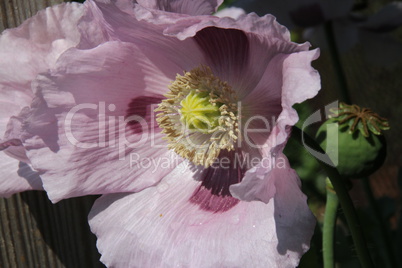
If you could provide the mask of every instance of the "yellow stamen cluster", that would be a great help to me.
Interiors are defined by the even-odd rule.
[[[197,165],[210,166],[217,157],[221,149],[233,150],[235,142],[239,137],[238,116],[237,112],[238,108],[235,93],[227,83],[214,76],[210,68],[205,66],[201,66],[181,75],[177,75],[175,81],[173,81],[169,87],[170,91],[165,95],[166,99],[161,102],[156,110],[158,112],[157,119],[158,124],[163,130],[169,143],[168,147],[173,150],[181,156],[188,159]]]
[[[214,131],[219,124],[219,119],[221,115],[219,109],[220,105],[212,102],[208,92],[200,92],[193,89],[180,103],[182,107],[180,110],[181,114],[181,120],[184,125],[189,129],[196,130],[205,133],[210,133]]]

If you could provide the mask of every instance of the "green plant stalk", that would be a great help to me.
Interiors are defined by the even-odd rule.
[[[327,175],[330,180],[339,199],[340,204],[344,214],[352,236],[357,254],[361,264],[363,268],[374,268],[374,267],[366,242],[365,238],[362,232],[362,229],[359,223],[359,220],[352,201],[344,184],[342,177],[334,166],[335,165],[330,166],[320,161],[318,161],[327,174]],[[316,141],[298,128],[293,126],[293,133],[292,137],[297,139],[298,142],[303,146],[307,145],[309,147],[325,155],[324,151]]]
[[[324,216],[323,231],[323,256],[324,268],[335,268],[334,251],[334,238],[336,226],[337,211],[338,209],[339,201],[338,197],[334,191],[334,190],[327,186],[327,194],[326,207]]]
[[[343,68],[341,62],[340,58],[339,51],[336,44],[336,38],[334,33],[332,20],[325,23],[325,33],[331,58],[333,64],[339,87],[340,96],[342,100],[350,104],[351,104],[351,101],[348,88],[346,76]],[[386,252],[389,262],[393,263],[391,267],[394,267],[395,261],[392,250],[389,243],[389,239],[387,239],[387,233],[384,225],[380,216],[382,216],[378,212],[378,208],[373,200],[372,196],[372,192],[370,187],[365,180],[365,191],[369,199],[371,205],[381,226],[382,236],[385,242],[386,248]],[[362,1],[366,4],[366,1]]]
[[[325,34],[327,41],[329,52],[333,66],[335,70],[335,74],[336,74],[339,87],[340,97],[341,100],[349,104],[352,102],[350,98],[348,89],[346,76],[341,63],[340,58],[339,52],[336,44],[336,40],[335,35],[333,29],[333,25],[332,21],[327,21],[324,26],[325,30]]]

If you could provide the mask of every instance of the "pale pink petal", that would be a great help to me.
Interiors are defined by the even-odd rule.
[[[97,28],[86,27],[85,25],[90,19],[86,15],[87,10],[83,5],[75,3],[67,3],[45,9],[26,21],[17,28],[5,30],[0,37],[0,135],[3,143],[13,139],[23,140],[27,137],[26,133],[22,136],[21,127],[25,116],[29,114],[29,106],[34,95],[31,84],[38,74],[47,71],[53,67],[58,58],[63,52],[71,47],[79,45],[88,47],[90,43],[97,45],[100,40],[95,40]],[[8,156],[1,152],[1,166],[2,172],[0,189],[2,196],[8,196],[17,192],[36,189],[43,189],[41,181],[37,173],[30,168],[24,146],[10,146],[4,151]],[[78,25],[85,16],[86,22],[78,28]]]
[[[162,55],[155,52],[153,56],[160,60],[157,67],[132,44],[117,42],[108,42],[90,50],[72,49],[63,54],[52,73],[38,78],[35,85],[39,97],[35,99],[30,116],[27,117],[24,131],[32,136],[24,140],[24,145],[28,151],[28,156],[36,170],[40,170],[44,186],[51,200],[55,202],[61,199],[80,195],[138,191],[156,183],[167,173],[183,160],[167,149],[166,142],[162,140],[163,135],[157,125],[153,111],[162,98],[161,93],[165,93],[170,80],[166,75],[173,77],[180,69],[174,64],[164,60]],[[161,164],[165,165],[164,170],[157,167]]]
[[[180,74],[184,70],[189,70],[205,62],[204,57],[193,40],[180,41],[173,37],[169,37],[162,35],[163,31],[168,25],[176,23],[180,19],[190,17],[187,15],[151,10],[137,5],[134,11],[130,15],[123,11],[113,4],[96,2],[90,5],[91,12],[96,15],[99,21],[103,20],[102,29],[114,40],[119,40],[135,44],[143,50],[148,51],[147,56],[152,58],[153,51],[157,51],[164,55],[164,57],[175,63],[181,67]]]
[[[251,114],[263,116],[268,120],[263,125],[260,120],[250,120],[249,129],[267,129],[271,131],[256,133],[250,132],[250,138],[260,145],[264,144],[263,148],[269,153],[270,151],[277,153],[281,151],[290,134],[290,127],[296,124],[299,119],[297,113],[292,107],[295,103],[300,103],[315,96],[321,87],[319,74],[311,65],[312,61],[318,58],[319,54],[319,50],[304,51],[290,54],[279,54],[270,62],[261,82],[251,94],[244,99],[244,110]]]
[[[128,14],[132,14],[133,12],[134,7],[137,3],[137,1],[135,0],[89,0],[84,2],[84,4],[88,5],[92,5],[94,6],[98,4],[103,4],[112,5],[116,7],[122,11]]]
[[[0,135],[3,135],[9,118],[13,115],[18,115],[23,107],[30,105],[33,95],[31,88],[31,81],[36,77],[38,73],[45,71],[53,66],[59,55],[68,48],[79,43],[79,33],[75,26],[84,13],[84,7],[79,4],[75,3],[73,4],[64,4],[47,9],[40,12],[35,16],[29,19],[17,28],[4,31],[0,38]]]
[[[34,95],[32,91],[32,82],[39,73],[45,72],[53,68],[60,55],[68,49],[77,45],[88,46],[89,41],[86,37],[92,36],[96,36],[96,29],[89,27],[87,23],[90,19],[87,13],[87,8],[83,5],[76,3],[67,3],[45,9],[26,21],[20,26],[16,28],[5,30],[0,37],[0,131],[1,136],[5,132],[8,121],[11,116],[16,116],[23,113],[23,109],[30,105]],[[92,37],[92,45],[97,45],[100,40],[96,40]],[[8,131],[12,131],[9,126]]]
[[[285,56],[282,67],[283,69],[283,82],[282,95],[284,108],[290,107],[297,103],[300,103],[315,96],[321,88],[319,73],[311,66],[311,62],[319,57],[320,52],[318,48],[310,51],[305,51]]]
[[[288,137],[289,127],[295,125],[299,119],[296,110],[291,107],[295,104],[302,102],[315,96],[321,88],[321,81],[318,71],[311,66],[311,62],[316,59],[317,59],[320,53],[319,49],[301,52],[292,54],[284,57],[283,66],[282,64],[283,72],[282,101],[282,106],[283,110],[277,119],[277,123],[273,131],[278,134],[267,142],[273,147],[279,145],[283,149],[284,144],[287,140]]]
[[[241,182],[230,186],[230,193],[235,197],[241,200],[248,201],[259,201],[267,203],[273,198],[276,192],[275,185],[277,180],[289,180],[294,177],[298,182],[298,177],[294,170],[291,169],[287,159],[282,153],[276,157],[270,155],[264,156],[258,165],[248,170]]]
[[[191,172],[181,165],[164,179],[158,186],[148,188],[138,193],[127,195],[106,195],[97,200],[89,216],[90,227],[98,238],[97,246],[102,256],[100,260],[110,267],[249,267],[296,267],[302,254],[307,250],[314,226],[314,219],[308,209],[305,196],[300,192],[297,178],[289,177],[276,180],[274,198],[267,204],[260,202],[239,202],[226,211],[215,212],[205,209],[198,204],[190,201],[194,193],[200,187],[200,183],[191,178]]]
[[[59,55],[67,49],[78,44],[80,37],[79,32],[76,26],[79,20],[83,15],[85,10],[82,5],[75,3],[69,3],[48,8],[40,12],[35,16],[29,19],[17,28],[4,31],[0,39],[0,66],[1,87],[11,87],[17,91],[20,90],[28,91],[30,88],[30,83],[40,71],[42,72],[53,66]]]

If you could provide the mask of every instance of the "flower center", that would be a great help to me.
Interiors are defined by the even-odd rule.
[[[238,121],[238,109],[237,100],[235,93],[227,83],[214,76],[210,68],[205,66],[201,66],[184,73],[184,75],[177,75],[175,81],[173,81],[169,87],[169,91],[156,110],[158,112],[157,119],[158,124],[163,130],[169,143],[168,147],[173,150],[181,156],[186,158],[198,165],[210,166],[219,154],[220,150],[225,149],[230,151],[234,149],[234,144],[239,137]]]
[[[181,112],[181,119],[182,123],[186,125],[187,128],[205,133],[215,130],[218,125],[219,127],[219,119],[221,115],[219,108],[223,105],[221,104],[219,105],[210,98],[208,92],[201,92],[196,90],[192,90],[180,103],[182,107],[179,111]]]

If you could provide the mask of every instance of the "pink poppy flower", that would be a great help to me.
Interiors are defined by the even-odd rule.
[[[17,28],[4,31],[0,38],[0,132],[2,136],[0,142],[0,166],[3,171],[3,175],[0,179],[0,197],[8,197],[15,193],[30,190],[42,190],[42,182],[37,172],[33,170],[27,157],[21,140],[25,139],[17,133],[29,110],[34,94],[33,82],[38,74],[52,69],[60,55],[71,47],[78,47],[82,49],[89,49],[107,40],[96,26],[99,22],[95,20],[93,15],[88,7],[89,3],[85,5],[74,3],[69,3],[47,8],[25,22]],[[196,5],[186,5],[180,2],[169,3],[163,6],[151,1],[138,1],[143,5],[152,8],[175,8],[183,13],[192,14],[211,14],[220,3],[212,0],[200,2]],[[119,8],[123,10],[127,9],[131,6],[130,1],[116,1]]]
[[[111,267],[296,267],[303,253],[308,249],[315,222],[300,188],[300,181],[281,152],[298,117],[292,105],[315,96],[320,88],[319,74],[311,67],[311,61],[318,57],[319,50],[309,50],[309,44],[291,43],[289,32],[269,15],[262,17],[252,14],[242,16],[237,20],[202,15],[204,9],[181,0],[176,7],[158,2],[149,6],[130,5],[128,1],[119,1],[115,4],[108,1],[96,2],[89,1],[85,5],[103,41],[91,48],[72,47],[60,55],[50,71],[37,76],[33,84],[36,95],[19,128],[8,128],[14,135],[7,137],[21,140],[33,167],[40,172],[44,187],[53,202],[70,197],[92,194],[104,194],[96,202],[89,216],[91,228],[98,238],[97,246],[102,256],[101,261]],[[164,11],[154,10],[162,5]]]

